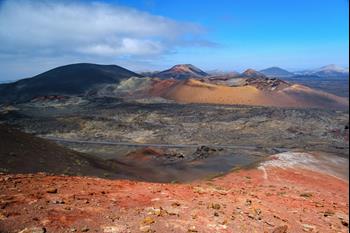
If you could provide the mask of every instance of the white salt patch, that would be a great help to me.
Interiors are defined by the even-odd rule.
[[[263,171],[263,177],[266,181],[268,178],[267,172],[264,166],[261,166],[257,168]]]
[[[283,169],[290,168],[300,168],[319,172],[328,174],[342,179],[349,180],[349,159],[343,158],[337,156],[318,154],[316,155],[308,153],[294,152],[284,152],[272,156],[271,160],[263,162],[259,168],[264,171],[264,178],[267,177],[265,168],[270,167],[278,167]]]

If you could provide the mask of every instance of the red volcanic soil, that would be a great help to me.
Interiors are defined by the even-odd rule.
[[[240,170],[210,181],[199,181],[187,184],[168,184],[137,182],[122,180],[111,180],[83,177],[52,176],[41,173],[37,174],[17,175],[0,174],[0,232],[18,232],[27,228],[28,232],[211,232],[272,232],[276,233],[287,232],[348,232],[349,197],[348,182],[329,175],[302,169],[284,169],[273,167],[265,167],[265,169]]]
[[[155,79],[149,91],[149,95],[152,96],[162,96],[172,88],[170,87],[176,86],[176,84],[180,81],[173,79],[161,80]]]
[[[143,148],[145,149],[140,149],[129,153],[126,155],[130,160],[130,158],[135,161],[147,161],[152,160],[151,156],[155,156],[159,157],[164,155],[164,152],[160,150],[158,150],[154,148]]]
[[[157,96],[183,103],[198,103],[221,104],[231,104],[250,105],[265,106],[315,108],[348,109],[349,101],[345,98],[339,97],[322,91],[316,90],[300,85],[292,85],[280,80],[268,80],[259,78],[257,79],[248,79],[247,85],[234,87],[203,82],[199,80],[191,79],[181,81],[172,79],[168,80],[155,80],[149,91],[149,95],[153,96]]]

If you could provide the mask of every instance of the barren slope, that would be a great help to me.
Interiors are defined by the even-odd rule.
[[[153,174],[151,170],[146,167],[136,167],[131,163],[126,163],[115,160],[103,160],[87,154],[77,152],[66,148],[47,140],[36,137],[30,134],[24,133],[8,126],[0,124],[0,172],[13,173],[31,173],[44,172],[54,174],[77,175],[81,175],[98,177],[121,178],[127,178],[135,179],[139,178],[140,174],[146,174],[143,176],[151,178]]]
[[[230,232],[250,233],[323,232],[321,233],[348,232],[349,218],[348,214],[349,202],[348,182],[327,174],[296,167],[282,168],[267,164],[260,169],[242,170],[213,180],[186,184],[163,184],[86,178],[81,177],[48,176],[43,174],[35,175],[0,175],[0,231],[12,233],[25,229],[29,232],[102,232],[108,233],[119,232],[175,232],[232,233]]]
[[[316,90],[300,85],[292,85],[288,87],[273,91],[267,90],[262,90],[253,85],[249,85],[236,87],[232,87],[205,83],[197,80],[190,79],[186,81],[180,82],[176,85],[172,85],[167,91],[164,91],[163,97],[184,103],[201,103],[224,104],[256,105],[261,106],[292,107],[305,107],[328,108],[348,108],[348,100],[328,93]]]

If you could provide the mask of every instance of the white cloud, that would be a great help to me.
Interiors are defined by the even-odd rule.
[[[82,47],[79,51],[89,54],[94,55],[149,55],[153,55],[162,53],[165,49],[163,45],[157,41],[147,40],[128,38],[124,38],[120,41],[114,42],[113,45],[109,44],[98,44]]]
[[[18,54],[32,56],[46,55],[51,54],[57,56],[65,54],[83,54],[103,56],[143,56],[161,54],[171,50],[177,46],[181,46],[185,38],[192,35],[200,34],[204,30],[198,25],[175,21],[171,19],[150,14],[130,8],[93,2],[94,3],[61,1],[62,2],[47,1],[9,0],[0,4],[0,52],[4,54]]]

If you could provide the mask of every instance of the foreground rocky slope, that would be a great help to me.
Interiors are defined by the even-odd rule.
[[[239,232],[243,233],[260,232],[268,233],[303,232],[321,232],[325,233],[342,232],[348,232],[349,217],[348,182],[325,173],[301,168],[296,165],[282,168],[267,163],[258,169],[241,170],[210,181],[195,182],[188,184],[164,184],[136,182],[117,180],[113,181],[101,179],[82,177],[50,176],[45,174],[25,175],[0,175],[0,232],[104,232],[108,233],[123,232]]]

